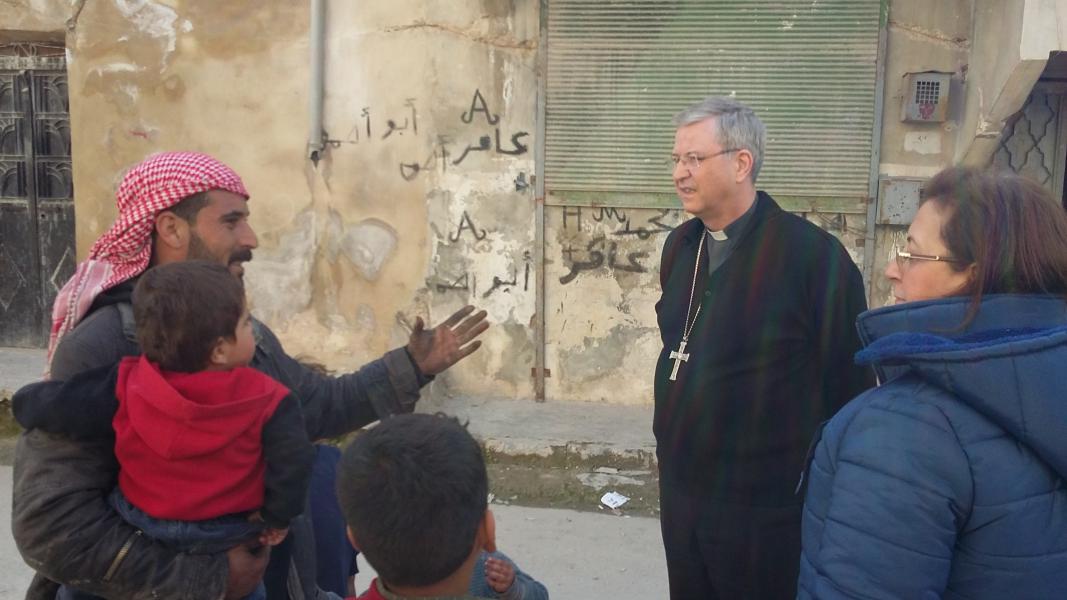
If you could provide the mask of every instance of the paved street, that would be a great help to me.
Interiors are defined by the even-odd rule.
[[[15,547],[11,531],[11,506],[12,468],[8,466],[0,466],[0,514],[4,518],[0,518],[0,600],[11,600],[24,597],[26,589],[32,577],[32,573],[22,560]]]
[[[44,350],[0,347],[0,398],[4,397],[26,384],[41,378],[44,370],[46,353]]]
[[[559,600],[666,598],[666,570],[660,542],[658,521],[649,518],[627,517],[565,510],[492,505],[497,521],[499,549],[513,558],[522,568],[547,586],[552,598]],[[11,534],[9,517],[0,520],[0,600],[14,600],[23,596],[32,575],[17,553]],[[0,465],[0,514],[10,515],[12,468]],[[358,583],[362,590],[370,581],[361,576]]]
[[[666,598],[665,566],[657,519],[548,508],[531,508],[494,503],[499,549],[513,558],[524,570],[545,584],[554,599],[571,600]],[[496,453],[550,455],[562,448],[574,448],[575,461],[591,455],[602,461],[602,452],[640,463],[654,448],[649,430],[650,408],[587,404],[562,403],[549,405],[514,401],[478,402],[468,400],[431,400],[424,409],[446,411],[471,421],[471,431]],[[31,575],[15,549],[8,518],[0,518],[0,600],[22,598]],[[10,392],[40,377],[44,361],[44,351],[0,348],[0,391]],[[11,472],[11,442],[0,443],[0,515],[11,515]],[[493,475],[501,486],[496,495],[519,499],[536,496],[529,490],[506,483],[503,471],[519,469],[510,463],[494,467]],[[574,482],[576,471],[529,470],[533,479],[527,486],[550,488],[552,478]],[[603,491],[619,490],[636,494],[655,494],[654,480],[629,488],[607,475],[595,476],[610,479],[606,488],[588,492],[597,499]],[[566,501],[573,491],[560,495],[548,493],[538,501],[552,504]],[[583,498],[565,502],[578,506],[596,506],[596,501]],[[358,585],[363,589],[370,581],[365,564]],[[586,490],[584,486],[570,483],[568,489]]]

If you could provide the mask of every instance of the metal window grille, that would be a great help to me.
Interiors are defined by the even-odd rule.
[[[920,104],[938,104],[940,95],[940,82],[936,81],[918,81],[916,84],[915,99],[915,103]]]

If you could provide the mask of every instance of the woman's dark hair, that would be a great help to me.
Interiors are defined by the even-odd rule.
[[[155,266],[141,275],[133,293],[132,300],[137,339],[144,354],[164,370],[182,372],[196,372],[204,369],[219,338],[232,340],[245,307],[245,295],[241,282],[223,265],[206,261],[194,260]]]
[[[950,254],[960,262],[948,264],[957,271],[973,268],[972,276],[960,292],[972,300],[964,325],[968,324],[977,312],[983,295],[1003,293],[1035,294],[1040,293],[1067,295],[1067,212],[1037,183],[1012,173],[986,171],[962,167],[953,167],[940,172],[925,185],[921,203],[933,202],[945,218],[940,233]]]

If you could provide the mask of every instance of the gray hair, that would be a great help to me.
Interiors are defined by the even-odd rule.
[[[716,118],[717,130],[717,141],[725,149],[744,149],[749,151],[754,159],[750,177],[754,183],[762,166],[766,131],[765,126],[752,109],[730,97],[710,96],[678,113],[673,120],[675,127],[682,127],[712,118]]]

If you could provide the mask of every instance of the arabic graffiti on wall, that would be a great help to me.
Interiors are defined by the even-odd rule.
[[[440,269],[427,281],[428,285],[439,293],[450,292],[459,292],[466,296],[488,298],[498,292],[509,293],[514,289],[521,287],[522,291],[529,291],[532,271],[532,253],[528,250],[523,250],[521,261],[509,259],[510,267],[504,275],[491,275],[489,286],[480,290],[477,274],[465,270],[445,267]],[[446,233],[440,234],[442,239],[448,240],[447,248],[452,253],[469,258],[471,254],[481,254],[493,251],[493,241],[487,240],[489,232],[479,226],[468,211],[463,211],[456,224],[451,225]]]
[[[402,178],[408,181],[414,180],[420,173],[440,168],[442,173],[447,172],[449,166],[458,166],[474,153],[494,152],[499,155],[516,156],[526,154],[529,150],[528,144],[522,141],[530,135],[525,131],[517,131],[509,136],[505,133],[503,143],[500,124],[500,115],[492,112],[487,101],[479,89],[475,89],[469,108],[460,114],[459,120],[462,125],[478,128],[474,133],[479,134],[476,142],[467,144],[458,153],[453,149],[458,148],[451,136],[439,135],[436,142],[426,157],[422,161],[399,162],[399,171]],[[491,134],[487,130],[488,126],[493,128]]]
[[[404,103],[405,111],[402,124],[395,118],[386,118],[384,131],[378,136],[379,129],[373,126],[373,120],[371,114],[371,107],[365,106],[361,108],[360,118],[350,129],[345,139],[326,139],[325,143],[334,148],[338,148],[346,144],[358,144],[362,141],[369,142],[384,140],[394,135],[400,136],[409,131],[413,135],[418,135],[418,114],[415,104],[417,98],[406,98]]]
[[[529,153],[528,132],[501,133],[501,115],[492,111],[484,95],[476,87],[467,109],[460,112],[458,126],[464,130],[474,129],[475,141],[465,144],[461,150],[452,135],[436,134],[434,143],[423,160],[399,161],[399,174],[405,181],[412,181],[421,173],[439,169],[444,174],[448,168],[458,166],[475,154],[488,152],[506,156],[519,156]],[[364,143],[379,142],[392,138],[397,139],[407,133],[413,136],[419,135],[419,114],[416,106],[417,98],[405,98],[403,111],[398,115],[390,115],[383,123],[376,121],[371,106],[362,107],[358,118],[350,128],[344,139],[326,139],[325,142],[333,148]],[[516,191],[522,191],[528,186],[524,176],[516,181]]]
[[[670,210],[659,210],[649,213],[642,211],[630,211],[645,213],[643,217],[636,217],[622,209],[600,207],[596,208],[562,207],[561,212],[561,256],[564,266],[570,270],[559,278],[559,284],[566,285],[576,280],[581,273],[602,270],[615,274],[622,273],[648,273],[653,254],[659,247],[654,243],[647,243],[655,237],[668,233],[673,229]]]

